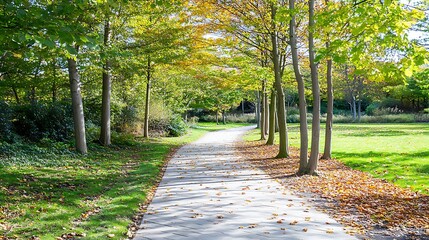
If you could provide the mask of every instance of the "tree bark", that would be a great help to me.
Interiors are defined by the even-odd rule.
[[[242,116],[246,115],[245,114],[245,105],[244,107],[245,100],[243,99],[241,103]]]
[[[361,118],[361,100],[358,100],[357,105],[358,103],[358,111],[357,109],[358,115],[358,122],[360,122]]]
[[[17,90],[15,86],[12,86],[12,90],[14,94],[15,99],[17,104],[20,104],[20,100]]]
[[[219,113],[220,112],[216,111],[216,125],[219,125],[219,121],[218,116],[219,118]]]
[[[52,89],[51,87],[52,95],[52,101],[54,104],[57,100],[57,89],[56,82],[57,78],[56,71],[56,62],[54,58],[52,68],[53,78]]]
[[[266,145],[274,145],[275,134],[276,114],[276,110],[275,112],[276,106],[276,93],[275,89],[272,89],[271,91],[271,95],[269,111],[269,130],[268,139],[266,143]]]
[[[147,65],[147,78],[146,93],[145,110],[144,129],[144,138],[148,138],[149,136],[149,107],[150,99],[151,81],[151,63],[150,56],[148,56]]]
[[[355,121],[357,116],[356,105],[356,100],[355,96],[352,95],[352,104],[353,120]]]
[[[256,105],[256,116],[257,128],[260,128],[260,121],[261,119],[260,115],[261,105],[260,95],[259,91],[256,91],[256,102],[257,100]]]
[[[318,166],[319,155],[320,127],[320,91],[318,75],[318,66],[315,60],[314,38],[313,34],[315,22],[314,21],[314,0],[309,0],[309,56],[311,72],[313,103],[312,135],[311,148],[310,158],[308,166],[309,174],[315,174]]]
[[[87,154],[87,149],[85,131],[85,123],[84,116],[82,99],[80,85],[81,85],[79,76],[78,74],[76,60],[69,58],[68,61],[68,68],[70,84],[71,93],[74,125],[74,131],[76,148],[79,153],[83,154]]]
[[[111,124],[110,119],[111,115],[110,111],[111,109],[110,104],[111,106],[111,83],[110,62],[107,58],[103,67],[102,82],[103,80],[102,87],[102,106],[101,127],[100,136],[99,140],[102,145],[107,146],[111,144],[111,130],[110,128]],[[106,19],[104,29],[104,45],[106,48],[109,46],[110,38],[110,21]]]
[[[262,104],[261,113],[261,119],[260,130],[261,140],[266,140],[266,136],[265,132],[266,123],[264,123],[268,120],[264,117],[266,116],[265,113],[267,106],[264,104],[266,104],[265,97],[266,99],[265,89],[266,91],[265,81],[263,81],[262,89],[261,94],[262,99],[261,100],[261,106]]]
[[[289,28],[290,34],[290,40],[292,56],[293,66],[294,71],[296,80],[298,85],[299,102],[300,124],[300,160],[298,174],[306,174],[308,171],[308,137],[307,114],[307,105],[305,97],[305,85],[300,71],[299,64],[296,30],[295,31],[296,25],[295,15],[293,15],[291,19]],[[295,9],[294,5],[296,0],[289,0],[289,8],[292,12]]]
[[[224,125],[226,125],[226,114],[224,109],[222,112],[222,120]]]
[[[332,60],[328,58],[327,63],[327,115],[326,122],[325,137],[325,141],[324,152],[322,158],[325,159],[331,159],[332,134],[333,120],[333,101],[334,97],[333,93],[332,74]],[[329,43],[327,43],[327,47],[329,47]]]
[[[274,68],[275,78],[275,86],[277,93],[278,100],[277,109],[279,121],[279,152],[276,158],[281,158],[288,157],[289,153],[288,146],[287,128],[286,119],[285,96],[282,85],[281,67],[280,67],[278,47],[278,39],[275,20],[276,12],[276,7],[273,5],[271,5],[272,29],[271,35],[272,51],[271,51]]]
[[[264,126],[265,131],[265,135],[268,135],[269,127],[269,121],[270,109],[268,99],[268,94],[266,91],[264,99],[265,101],[265,105],[264,103],[265,107],[264,115],[265,121],[265,128]],[[267,89],[266,90],[267,92]]]

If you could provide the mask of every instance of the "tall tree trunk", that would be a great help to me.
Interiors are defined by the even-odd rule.
[[[85,131],[85,123],[84,116],[82,99],[80,85],[81,85],[79,76],[78,74],[76,60],[69,58],[68,61],[68,68],[70,84],[71,93],[72,101],[73,117],[74,125],[74,131],[76,146],[77,151],[83,154],[87,154],[87,149]]]
[[[216,125],[219,125],[219,118],[218,120],[219,115],[219,111],[217,109],[216,114]]]
[[[279,121],[279,152],[276,158],[281,158],[288,157],[289,153],[288,146],[288,141],[287,130],[286,117],[285,96],[282,85],[281,67],[280,67],[278,47],[278,40],[275,20],[276,14],[276,7],[273,5],[271,5],[272,29],[271,35],[272,51],[272,59],[274,67],[275,79],[275,86],[277,93],[278,100],[278,104],[277,108]]]
[[[226,125],[226,114],[224,109],[222,112],[222,120],[224,125]]]
[[[331,159],[332,134],[333,120],[333,100],[334,96],[333,94],[332,73],[332,60],[328,58],[327,63],[327,116],[326,120],[325,137],[325,141],[324,152],[322,158],[325,159]],[[329,43],[326,43],[327,47],[329,48]]]
[[[296,30],[295,31],[296,25],[295,15],[293,15],[291,19],[289,28],[290,34],[290,40],[292,56],[293,66],[294,71],[296,80],[298,85],[299,102],[300,124],[300,158],[298,174],[306,174],[308,171],[308,137],[307,114],[307,105],[305,97],[305,85],[300,71],[299,64]],[[293,12],[294,8],[295,0],[289,0],[289,9]]]
[[[261,109],[261,102],[260,95],[259,91],[255,91],[256,97],[256,111],[255,109],[256,113],[256,116],[257,128],[260,128],[261,116],[260,117]]]
[[[276,108],[275,111],[275,131],[276,133],[279,132],[279,128],[278,115]],[[278,102],[278,98],[276,96],[276,101]],[[277,105],[278,103],[276,103],[276,107]]]
[[[147,65],[147,78],[146,93],[145,110],[144,129],[144,137],[147,138],[149,137],[149,113],[150,99],[151,81],[151,63],[150,56],[148,56]]]
[[[276,92],[274,88],[271,91],[271,95],[269,111],[269,130],[268,139],[266,143],[266,145],[274,145],[275,133],[276,115]]]
[[[264,97],[265,103],[264,117],[265,119],[265,128],[264,126],[265,131],[265,135],[268,135],[269,127],[269,113],[270,111],[268,99],[268,94],[266,91],[265,95],[265,99]]]
[[[357,117],[356,104],[356,100],[355,96],[352,95],[352,107],[353,117],[353,121],[355,121]]]
[[[12,86],[12,90],[17,104],[20,104],[20,100],[17,90],[15,86]]]
[[[57,89],[56,82],[57,78],[56,69],[56,62],[54,58],[52,68],[53,78],[52,89],[51,87],[52,95],[52,101],[53,103],[57,101]]]
[[[245,114],[245,105],[244,107],[245,100],[243,99],[241,103],[241,108],[243,117]]]
[[[262,104],[261,113],[261,121],[260,130],[261,140],[266,140],[266,134],[265,127],[266,129],[266,124],[265,122],[267,121],[265,112],[267,107],[265,104],[266,104],[265,98],[266,98],[265,90],[266,92],[265,79],[263,82],[261,94],[262,99],[261,100],[261,106]]]
[[[110,109],[111,101],[111,82],[110,63],[109,59],[106,59],[103,69],[102,80],[103,80],[102,87],[102,106],[101,127],[100,136],[99,140],[102,145],[107,146],[111,144],[111,140],[110,119],[111,115],[110,113],[111,107]],[[110,39],[110,21],[106,19],[104,27],[104,45],[106,49],[109,45]]]
[[[360,122],[361,118],[361,100],[358,100],[357,105],[358,103],[358,111],[357,109],[358,113],[358,122]]]
[[[319,155],[320,127],[320,91],[318,75],[318,67],[315,61],[314,36],[313,37],[314,25],[314,0],[309,0],[309,56],[311,71],[312,88],[313,102],[313,110],[312,129],[312,133],[311,150],[309,162],[308,166],[309,174],[315,174],[318,166]]]
[[[36,102],[36,87],[34,86],[31,87],[30,96],[30,100],[31,104],[35,104]]]

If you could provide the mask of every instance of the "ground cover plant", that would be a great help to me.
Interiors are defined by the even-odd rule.
[[[145,201],[147,192],[153,187],[159,177],[166,158],[172,149],[195,140],[206,132],[231,127],[244,126],[242,124],[216,125],[212,123],[204,123],[196,125],[186,136],[174,138],[154,138],[146,139],[129,135],[118,135],[114,137],[115,143],[112,147],[102,147],[94,143],[89,145],[91,152],[85,156],[74,153],[68,149],[66,144],[54,143],[37,146],[24,143],[8,152],[2,152],[0,159],[0,211],[0,239],[60,239],[85,237],[85,239],[101,239],[105,238],[122,239],[133,233],[127,230],[141,203]],[[10,143],[7,147],[14,147]]]

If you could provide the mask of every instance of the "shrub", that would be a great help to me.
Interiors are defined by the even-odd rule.
[[[396,107],[401,106],[401,101],[397,99],[393,98],[387,98],[383,99],[380,103],[380,108],[392,108]]]
[[[49,138],[58,141],[65,141],[71,138],[73,130],[73,122],[71,105],[66,103],[41,104],[39,103],[28,105],[21,105],[14,108],[14,119],[13,123],[15,131],[18,135],[22,136],[32,141],[38,141],[44,138]]]
[[[13,132],[13,127],[12,123],[13,111],[12,109],[6,102],[0,101],[0,140],[9,141],[13,141],[15,135]]]
[[[251,113],[252,114],[235,114],[227,115],[226,118],[226,122],[235,123],[256,123],[256,121],[255,114]],[[220,115],[219,120],[220,122],[222,118],[222,117]]]
[[[373,111],[373,115],[378,116],[388,115],[395,114],[399,114],[404,112],[401,110],[396,106],[394,107],[378,108]]]
[[[368,115],[374,115],[374,111],[379,108],[380,104],[378,102],[374,102],[372,103],[366,108],[365,113]]]
[[[168,136],[172,136],[175,137],[184,135],[187,131],[187,126],[186,124],[179,115],[177,115],[170,118],[170,119],[168,127]]]

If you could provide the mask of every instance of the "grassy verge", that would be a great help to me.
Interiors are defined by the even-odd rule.
[[[41,239],[56,239],[60,236],[90,239],[122,239],[126,238],[128,227],[139,208],[139,204],[145,201],[147,191],[153,187],[164,163],[166,157],[172,149],[195,140],[202,136],[205,132],[240,126],[244,124],[217,125],[209,123],[196,125],[187,135],[176,138],[165,138],[147,139],[127,137],[118,137],[112,141],[116,144],[108,148],[101,147],[95,144],[90,144],[90,153],[84,157],[66,150],[62,151],[54,150],[52,145],[35,147],[23,144],[9,153],[5,151],[0,152],[0,224],[0,239],[27,239],[33,236],[37,236]],[[12,144],[6,148],[14,148]],[[60,149],[65,146],[55,146]]]
[[[400,186],[409,188],[427,194],[429,193],[429,152],[427,146],[427,142],[429,142],[429,124],[410,124],[334,124],[333,137],[333,157],[343,162],[350,167],[367,172],[378,178],[386,179]],[[288,126],[290,146],[299,147],[299,124],[291,124]],[[246,136],[246,140],[259,140],[259,134],[257,129]],[[323,151],[324,141],[324,129],[322,129],[320,150]]]

